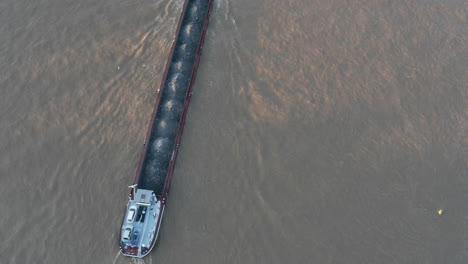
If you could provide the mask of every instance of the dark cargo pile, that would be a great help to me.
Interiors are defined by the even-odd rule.
[[[181,24],[180,30],[176,38],[176,43],[162,90],[160,100],[158,105],[154,122],[152,126],[147,144],[146,154],[143,161],[141,173],[138,184],[138,188],[152,190],[158,195],[163,195],[164,187],[177,137],[187,95],[199,45],[201,40],[204,21],[208,11],[209,1],[199,0],[188,1],[187,9]]]

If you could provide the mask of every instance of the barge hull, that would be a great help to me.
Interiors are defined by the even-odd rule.
[[[139,188],[153,190],[157,196],[165,196],[169,190],[170,183],[187,111],[196,74],[210,14],[213,0],[186,0],[184,6],[176,33],[176,36],[168,60],[155,105],[150,125],[148,129],[141,161],[137,169],[135,181]]]
[[[174,40],[171,48],[157,96],[144,144],[129,197],[126,214],[123,219],[120,237],[120,248],[123,255],[142,258],[148,254],[154,246],[159,233],[177,155],[187,111],[190,101],[191,93],[198,67],[211,11],[214,0],[185,0],[176,31]]]

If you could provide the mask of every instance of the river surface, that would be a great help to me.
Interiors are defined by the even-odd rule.
[[[170,194],[157,247],[144,260],[135,260],[119,255],[119,230],[128,194],[127,186],[132,183],[156,95],[184,0],[0,0],[0,263],[279,263],[468,263],[468,6],[466,0],[216,0],[182,139]]]

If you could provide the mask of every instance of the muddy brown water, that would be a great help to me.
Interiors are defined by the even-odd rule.
[[[96,1],[86,0],[2,0],[0,6],[0,263],[466,263],[468,259],[468,191],[467,3],[461,0],[359,0],[353,1],[331,0],[216,0],[213,10],[184,132],[157,248],[144,260],[133,260],[118,254],[118,236],[128,192],[127,185],[131,184],[183,0]]]

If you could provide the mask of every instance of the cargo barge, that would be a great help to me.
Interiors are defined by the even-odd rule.
[[[138,165],[133,185],[129,186],[131,188],[120,234],[120,249],[123,255],[142,258],[150,252],[156,243],[167,198],[182,132],[195,78],[211,10],[214,0],[185,0],[173,42],[156,100],[142,153]]]

